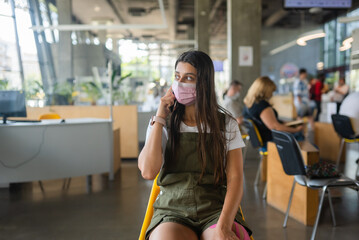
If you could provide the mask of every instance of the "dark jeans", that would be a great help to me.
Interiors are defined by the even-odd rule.
[[[341,106],[341,102],[336,102],[336,106],[337,108],[336,109],[336,113],[339,114],[340,106]]]
[[[317,112],[316,116],[314,120],[317,121],[319,120],[319,116],[321,112],[321,101],[319,101],[315,100],[317,111]]]

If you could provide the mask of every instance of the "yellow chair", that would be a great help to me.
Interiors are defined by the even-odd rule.
[[[158,175],[157,176],[153,182],[153,183],[146,211],[140,234],[139,239],[140,240],[145,240],[145,235],[148,228],[150,224],[153,214],[153,205],[160,191],[160,187],[157,185],[157,181]],[[244,217],[241,207],[239,206],[240,211],[243,217],[243,220],[245,220]],[[249,237],[251,238],[249,239],[254,240],[252,236]]]
[[[54,119],[61,119],[61,116],[59,114],[55,113],[48,113],[46,114],[42,114],[39,118],[39,120]],[[64,189],[68,189],[70,185],[71,179],[72,178],[66,178],[68,179],[64,179],[63,186],[62,188]],[[44,190],[43,186],[42,181],[39,181],[39,184],[42,192],[44,192]]]
[[[47,113],[49,114],[44,114],[39,117],[39,120],[52,119],[61,119],[60,115],[59,115],[56,113]]]
[[[253,148],[259,148],[259,153],[261,157],[260,159],[260,163],[258,167],[254,184],[256,186],[258,185],[260,176],[261,170],[263,167],[263,158],[268,155],[266,145],[265,147],[261,136],[257,127],[253,121],[249,119],[244,119],[244,125],[247,130],[251,144]],[[262,197],[264,199],[266,199],[267,188],[267,184],[266,183]]]

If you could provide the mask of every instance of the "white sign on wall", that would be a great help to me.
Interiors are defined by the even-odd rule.
[[[251,46],[239,46],[239,66],[253,66],[253,47]]]

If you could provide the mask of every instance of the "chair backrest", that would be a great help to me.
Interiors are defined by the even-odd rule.
[[[49,114],[44,114],[39,117],[39,120],[48,119],[61,119],[60,115],[59,115],[55,113],[47,113]]]
[[[299,145],[292,134],[280,131],[272,130],[273,141],[276,145],[280,158],[282,163],[283,169],[287,175],[306,175],[304,164]]]
[[[248,119],[244,119],[244,125],[246,129],[247,127],[247,131],[250,137],[250,141],[252,145],[254,148],[261,147],[263,146],[263,142],[257,127],[256,126],[252,120]]]
[[[345,138],[350,139],[355,138],[355,133],[351,123],[350,118],[344,115],[336,114],[334,114],[331,116],[334,128],[338,135],[339,135],[343,138]]]
[[[158,195],[160,191],[160,187],[157,184],[157,180],[158,174],[157,176],[153,182],[152,188],[149,199],[146,211],[144,220],[142,226],[139,238],[139,240],[145,240],[145,235],[148,227],[149,227],[153,214],[153,203],[155,202]]]

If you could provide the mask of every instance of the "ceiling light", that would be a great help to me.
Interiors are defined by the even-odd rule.
[[[345,51],[351,48],[352,45],[351,44],[353,41],[354,40],[353,37],[348,37],[350,38],[345,39],[342,44],[344,44],[338,49],[341,51]]]
[[[98,12],[102,9],[97,5],[95,5],[94,10],[96,12]]]
[[[317,66],[317,70],[323,70],[324,66],[324,63],[323,62],[319,62],[315,65]]]
[[[323,30],[314,30],[316,31],[311,31],[306,33],[302,35],[297,39],[296,43],[301,46],[305,46],[307,45],[307,41],[319,38],[325,37],[325,32],[324,34]]]
[[[287,49],[295,45],[296,45],[296,41],[292,41],[290,42],[289,42],[278,47],[274,49],[269,52],[270,55],[274,55]]]

